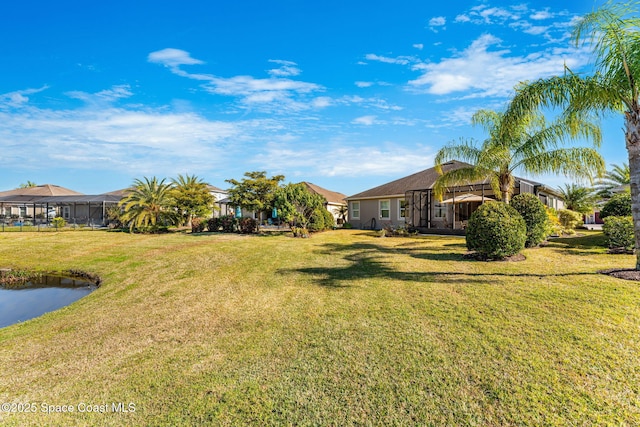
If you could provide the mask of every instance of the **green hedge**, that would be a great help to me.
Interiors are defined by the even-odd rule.
[[[603,231],[608,240],[608,244],[609,248],[623,248],[625,251],[632,252],[635,246],[635,237],[633,220],[631,216],[609,216],[604,219]]]
[[[526,226],[526,236],[525,247],[533,247],[538,245],[545,240],[547,236],[548,224],[548,216],[544,205],[537,196],[530,193],[522,193],[513,197],[510,204],[524,219]]]

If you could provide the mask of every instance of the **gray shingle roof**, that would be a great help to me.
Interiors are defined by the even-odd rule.
[[[431,188],[440,174],[436,171],[435,167],[430,168],[396,180],[370,189],[365,191],[348,197],[347,200],[356,199],[382,197],[387,196],[403,195],[410,190],[422,190]],[[454,160],[442,165],[443,172],[464,167],[470,166],[469,164]]]

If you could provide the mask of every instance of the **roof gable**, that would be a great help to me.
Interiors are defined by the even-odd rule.
[[[40,185],[31,187],[19,188],[3,192],[0,192],[0,196],[59,196],[78,195],[82,195],[82,193],[59,186],[49,184]]]
[[[344,194],[328,190],[311,183],[307,182],[301,182],[312,192],[318,194],[324,197],[328,203],[339,204],[345,204],[344,198],[345,200],[346,196]]]

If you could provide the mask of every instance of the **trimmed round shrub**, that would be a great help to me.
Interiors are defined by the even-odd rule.
[[[635,247],[635,237],[633,220],[631,216],[609,216],[604,219],[603,231],[608,240],[608,244],[609,248],[621,248],[628,252],[632,252]]]
[[[631,196],[630,192],[623,192],[615,195],[605,204],[600,213],[600,218],[604,219],[609,216],[632,216],[631,203]]]
[[[547,212],[544,205],[537,196],[530,193],[522,193],[513,197],[510,204],[524,219],[526,226],[526,236],[525,247],[531,247],[539,245],[547,237],[548,221]]]
[[[467,248],[489,259],[500,259],[517,254],[524,248],[526,237],[526,223],[520,214],[511,206],[502,202],[489,202],[480,206],[471,216],[466,229],[466,238]]]

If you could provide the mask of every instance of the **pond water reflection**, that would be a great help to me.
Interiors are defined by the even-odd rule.
[[[9,286],[5,287],[0,283],[0,328],[37,317],[43,314],[64,307],[90,293],[97,288],[93,283],[83,280],[57,276],[45,275],[38,279],[19,287]]]

